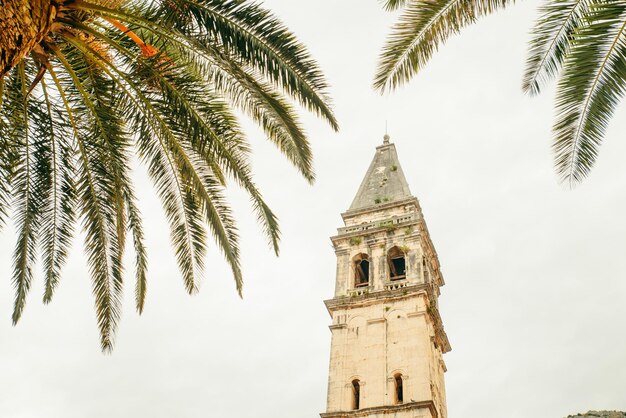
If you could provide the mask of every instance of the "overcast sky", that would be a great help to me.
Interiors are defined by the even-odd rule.
[[[264,1],[267,5],[307,44],[328,77],[341,130],[338,134],[310,115],[304,118],[313,145],[318,180],[311,188],[253,126],[249,126],[257,182],[280,219],[283,235],[280,258],[276,258],[267,247],[245,195],[238,191],[231,193],[242,237],[245,298],[238,299],[226,263],[212,247],[200,293],[192,298],[185,293],[169,242],[168,228],[150,182],[140,168],[136,174],[150,255],[149,290],[145,312],[140,318],[133,309],[132,273],[128,275],[124,310],[113,355],[101,355],[88,273],[80,239],[75,245],[53,302],[44,307],[42,277],[39,273],[20,324],[12,328],[11,255],[16,237],[10,227],[0,232],[0,418],[208,417],[269,418],[313,417],[324,411],[330,341],[329,318],[322,301],[333,296],[335,258],[329,239],[342,224],[340,213],[347,209],[384,134],[385,120],[413,194],[419,199],[447,281],[440,298],[440,310],[453,350],[445,356],[448,412],[451,418],[556,418],[591,409],[626,409],[626,172],[624,168],[626,115],[623,105],[613,119],[595,169],[582,185],[571,192],[558,185],[553,169],[550,142],[553,90],[533,99],[522,95],[520,88],[527,36],[538,1],[528,1],[486,19],[449,42],[415,81],[387,97],[370,89],[377,57],[394,16],[385,12],[376,0]]]

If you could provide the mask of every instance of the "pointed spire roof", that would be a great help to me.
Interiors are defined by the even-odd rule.
[[[349,209],[349,212],[369,208],[373,208],[382,203],[388,203],[403,200],[412,197],[409,187],[399,162],[395,146],[390,140],[389,135],[385,134],[384,138],[383,145],[377,147],[376,152],[367,172]]]

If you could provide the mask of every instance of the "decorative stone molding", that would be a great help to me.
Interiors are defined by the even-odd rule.
[[[357,410],[347,411],[328,412],[319,414],[321,418],[351,418],[371,416],[377,414],[390,414],[403,411],[417,411],[421,409],[428,409],[433,418],[438,418],[440,417],[435,404],[433,401],[423,401],[419,402],[410,402],[397,405],[390,405],[379,407],[365,408]]]
[[[371,286],[356,287],[358,288],[349,289],[348,292],[350,297],[354,297],[361,296],[369,294],[372,289],[373,291],[373,286],[369,285]]]
[[[391,373],[393,374],[387,378],[388,383],[389,382],[393,382],[395,379],[395,374],[400,373],[403,381],[409,380],[409,376],[402,373],[403,372],[398,370]]]
[[[409,282],[405,279],[404,280],[400,280],[396,281],[393,282],[389,281],[384,284],[384,289],[387,290],[396,290],[408,287],[409,286]]]

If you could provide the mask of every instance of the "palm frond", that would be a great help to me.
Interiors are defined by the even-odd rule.
[[[404,10],[398,21],[394,26],[379,59],[379,63],[374,82],[374,87],[381,91],[394,89],[407,82],[423,68],[437,49],[451,36],[459,32],[462,28],[475,22],[481,17],[514,3],[514,0],[408,0]]]
[[[622,97],[626,87],[626,3],[618,0],[595,1],[584,14],[583,19],[587,23],[574,31],[572,45],[568,54],[564,61],[562,73],[557,86],[556,111],[557,115],[554,127],[554,146],[557,170],[563,180],[571,186],[581,181],[589,172],[597,158],[598,148],[604,136],[609,120]]]
[[[141,215],[136,205],[132,190],[127,190],[125,198],[127,203],[128,219],[128,227],[132,233],[135,253],[135,274],[136,278],[135,291],[135,301],[137,311],[141,314],[144,309],[147,290],[147,252],[144,243],[144,235]]]
[[[115,48],[127,59],[130,66],[140,65],[137,74],[148,74],[150,78],[160,82],[167,97],[166,106],[176,106],[179,110],[177,115],[180,119],[170,122],[175,125],[180,123],[190,138],[200,154],[205,156],[205,162],[216,168],[215,161],[223,164],[230,174],[251,196],[254,208],[275,251],[277,253],[280,234],[276,218],[262,198],[251,179],[248,166],[245,161],[248,147],[241,139],[242,135],[235,126],[235,120],[225,107],[214,100],[192,105],[193,101],[215,95],[207,91],[190,91],[188,80],[169,81],[154,64],[154,60],[137,59],[135,54],[126,47],[101,33],[93,31],[86,27],[79,27],[84,31],[92,34]],[[228,69],[239,78],[234,80],[247,88],[253,87],[261,90],[264,96],[254,98],[249,96],[252,104],[244,105],[241,101],[234,103],[244,110],[269,108],[273,113],[281,118],[280,124],[275,124],[276,118],[263,120],[266,132],[271,131],[268,138],[278,141],[281,149],[301,170],[308,179],[313,180],[310,148],[306,138],[293,119],[293,111],[287,103],[281,102],[273,97],[271,92],[263,92],[260,86],[253,86],[254,79],[242,70],[237,71],[233,63]],[[176,62],[183,61],[187,70],[191,65],[197,68],[207,65],[194,61],[188,62],[177,54],[185,55],[189,50],[181,39],[169,38],[170,42],[181,47],[174,48],[170,45],[166,54],[170,60],[174,57]],[[204,54],[190,53],[197,58],[207,58]],[[169,77],[174,74],[173,68],[169,67],[168,71]],[[200,46],[193,43],[198,47],[191,50],[195,52],[200,50]],[[217,82],[215,87],[228,97],[227,93],[219,89]],[[204,116],[199,113],[198,108],[203,108]],[[143,22],[147,25],[153,22]]]
[[[243,281],[240,263],[239,236],[226,195],[227,184],[232,180],[248,193],[261,226],[276,254],[280,235],[277,220],[253,180],[249,144],[236,116],[245,112],[310,183],[314,180],[311,147],[297,116],[297,105],[319,116],[336,130],[338,125],[329,105],[328,86],[317,64],[296,37],[267,10],[246,0],[188,0],[109,2],[77,0],[59,3],[55,13],[36,30],[30,50],[13,49],[24,57],[17,68],[6,68],[7,77],[0,78],[0,197],[0,222],[10,199],[14,201],[19,236],[14,261],[14,284],[16,288],[15,321],[22,312],[38,249],[42,252],[46,284],[44,302],[50,301],[57,286],[77,222],[81,220],[103,352],[111,350],[120,313],[124,271],[122,261],[127,235],[131,233],[135,255],[135,304],[140,314],[144,309],[147,287],[147,259],[143,226],[132,183],[131,165],[135,151],[157,189],[171,230],[171,240],[187,292],[196,293],[211,235],[231,268],[237,291],[241,296]]]
[[[45,274],[45,291],[43,299],[44,303],[50,302],[60,277],[62,267],[67,257],[74,231],[76,198],[74,187],[74,169],[73,152],[70,140],[72,136],[71,127],[65,123],[62,110],[58,108],[56,101],[51,95],[44,78],[41,83],[43,99],[45,103],[45,122],[49,127],[48,135],[42,138],[41,143],[49,145],[45,162],[48,175],[46,187],[49,191],[45,200],[44,212],[42,219],[41,233],[42,237],[41,244]]]
[[[587,0],[549,0],[539,10],[540,16],[532,32],[533,37],[529,45],[529,52],[522,84],[522,90],[534,95],[539,93],[542,86],[557,75],[570,48],[573,32],[583,24],[582,17],[587,11],[591,2]]]
[[[312,183],[315,178],[312,162],[312,153],[308,139],[295,114],[295,109],[277,92],[270,85],[230,60],[224,57],[219,57],[218,65],[211,66],[204,76],[212,80],[217,89],[224,94],[226,98],[243,111],[261,126],[270,140],[276,144],[284,155],[296,166],[307,180]]]
[[[326,93],[328,86],[318,66],[301,42],[288,30],[282,22],[258,4],[236,0],[179,0],[182,5],[194,19],[201,34],[205,34],[210,39],[217,40],[225,52],[236,55],[246,64],[257,70],[298,101],[306,108],[324,119],[337,131],[339,125],[328,105],[329,99]],[[183,32],[194,27],[192,24],[181,28]]]
[[[173,129],[175,125],[168,123],[167,116],[163,114],[156,104],[126,75],[118,71],[116,75],[109,73],[113,78],[124,78],[132,92],[127,91],[127,97],[135,106],[128,108],[128,114],[132,115],[139,133],[138,140],[140,156],[148,162],[149,173],[155,182],[170,224],[173,242],[187,292],[192,293],[197,292],[196,276],[201,268],[205,249],[204,239],[205,233],[202,224],[198,219],[196,201],[189,193],[181,175],[186,169],[180,165],[181,161],[185,161],[182,143],[187,139],[183,129]],[[113,67],[109,71],[117,71]]]
[[[15,198],[15,216],[18,238],[14,253],[13,284],[15,288],[15,299],[12,319],[14,325],[18,322],[24,309],[26,298],[32,283],[32,270],[36,261],[37,239],[41,213],[41,189],[37,181],[34,140],[29,133],[30,125],[38,123],[32,120],[29,110],[31,102],[27,95],[28,86],[30,82],[27,77],[26,63],[21,62],[15,69],[9,80],[10,86],[10,93],[7,98],[7,105],[11,110],[9,116],[13,128],[13,136],[18,142],[17,160],[14,173],[13,194]]]
[[[409,0],[384,0],[384,7],[387,11],[391,11],[399,9],[405,6],[408,1],[411,1]]]
[[[158,24],[158,18],[139,18],[135,15],[118,10],[110,10],[98,7],[98,12],[104,15],[132,20],[139,28],[138,33],[145,31],[149,34],[154,34],[169,41],[163,47],[169,51],[176,50],[179,58],[185,56],[196,64],[200,61],[204,61],[201,65],[205,66],[210,65],[213,72],[218,67],[222,67],[222,71],[231,72],[230,78],[236,77],[239,89],[251,89],[250,81],[256,77],[243,67],[250,65],[250,57],[243,60],[240,53],[225,52],[223,46],[214,46],[215,40],[213,35],[183,34],[177,34],[168,33],[164,27]],[[279,148],[311,183],[314,178],[312,168],[310,148],[306,136],[295,120],[295,112],[286,102],[275,100],[276,93],[264,94],[260,97],[257,91],[257,103],[247,105],[248,108],[258,108],[258,105],[269,108],[274,115],[272,120],[273,124],[262,125],[269,137],[277,144]],[[303,78],[295,80],[290,88],[294,91],[303,89],[313,82]],[[268,76],[272,79],[272,73],[268,74],[266,70],[256,68],[258,64],[249,69],[262,76]],[[281,79],[273,79],[276,87],[286,89]],[[240,102],[235,101],[234,105],[239,107],[246,113],[247,109],[242,107]],[[276,115],[290,115],[281,122]],[[316,99],[310,103],[315,103],[323,99],[320,92]],[[294,97],[306,106],[304,97]],[[321,91],[326,88],[322,86],[317,88]],[[268,66],[279,66],[270,62]],[[285,126],[285,121],[291,125]],[[287,56],[287,51],[282,53]],[[89,28],[83,28],[87,32]]]
[[[77,140],[80,158],[77,169],[79,181],[77,185],[78,203],[83,219],[83,227],[86,233],[85,244],[92,278],[98,324],[100,329],[102,350],[108,351],[112,349],[115,330],[120,314],[122,283],[122,267],[121,263],[123,243],[119,226],[119,213],[124,211],[119,196],[120,173],[115,148],[124,148],[124,144],[118,141],[126,138],[121,128],[121,118],[105,79],[94,82],[90,77],[96,77],[77,50],[67,49],[63,52],[57,49],[55,54],[72,81],[65,90],[76,88],[75,97],[79,97],[81,101],[75,101],[74,107],[80,115],[81,130],[85,135]],[[90,91],[86,91],[86,86],[90,86]]]

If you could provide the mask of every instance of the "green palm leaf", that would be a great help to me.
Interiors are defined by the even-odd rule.
[[[612,115],[624,93],[626,85],[626,5],[622,0],[595,2],[586,12],[583,18],[588,23],[576,29],[573,35],[573,46],[564,61],[562,74],[557,87],[556,109],[557,116],[554,126],[555,138],[556,168],[562,179],[572,185],[582,180],[589,172],[597,157],[598,149]]]
[[[545,0],[539,10],[540,16],[533,30],[522,88],[526,92],[537,95],[548,80],[558,77],[553,147],[557,172],[562,180],[572,186],[587,176],[597,158],[598,150],[611,118],[623,95],[626,82],[626,28],[625,2],[617,0]],[[406,82],[423,68],[439,46],[454,33],[482,16],[513,3],[513,1],[451,0],[387,0],[386,7],[390,9],[404,7],[404,12],[395,26],[381,56],[381,61],[373,84],[378,90],[393,89]]]
[[[218,0],[183,0],[182,4],[195,20],[201,33],[218,40],[226,52],[235,54],[245,63],[258,71],[297,100],[309,110],[324,118],[335,129],[339,128],[337,122],[328,105],[328,97],[317,93],[327,89],[327,85],[318,66],[295,36],[288,31],[284,24],[259,5],[254,3],[232,0],[228,1]]]
[[[542,85],[557,75],[567,54],[570,50],[572,37],[575,30],[583,24],[582,18],[588,9],[591,2],[586,0],[553,0],[545,3],[539,10],[541,15],[532,32],[533,38],[530,42],[528,57],[522,85],[523,90],[532,94],[538,94]]]
[[[374,87],[380,90],[393,89],[405,83],[420,71],[438,48],[452,35],[459,32],[461,28],[473,23],[479,18],[513,3],[515,0],[407,0],[404,10],[398,21],[394,26],[380,57],[379,65],[374,81]],[[393,4],[399,6],[405,2]]]
[[[384,5],[385,9],[389,11],[397,10],[398,9],[405,6],[408,0],[385,0]]]
[[[147,291],[147,255],[140,211],[133,190],[131,163],[133,154],[138,155],[153,182],[170,225],[171,239],[186,290],[195,293],[211,236],[232,269],[236,289],[241,295],[243,283],[237,226],[225,194],[228,182],[232,180],[248,193],[262,229],[277,254],[280,234],[277,220],[257,188],[249,161],[251,149],[236,116],[240,111],[250,116],[309,182],[313,181],[312,155],[307,136],[298,121],[296,105],[314,113],[337,129],[337,123],[329,104],[326,81],[314,60],[293,34],[265,8],[247,1],[188,0],[96,2],[78,1],[55,4],[52,26],[44,17],[29,38],[39,43],[24,52],[11,43],[11,57],[24,57],[15,68],[4,66],[0,83],[0,218],[13,200],[18,231],[13,280],[16,291],[14,323],[22,313],[38,252],[42,253],[46,283],[44,301],[49,303],[59,282],[77,221],[82,225],[103,351],[111,351],[120,314],[124,274],[122,259],[128,235],[132,237],[135,260],[135,301],[138,312],[144,311]],[[39,0],[30,7],[48,11],[46,0]]]
[[[10,116],[12,128],[12,138],[17,142],[17,159],[15,163],[13,183],[18,239],[14,254],[14,262],[13,283],[16,291],[14,307],[12,318],[14,325],[19,319],[24,309],[26,298],[31,286],[33,265],[35,263],[38,232],[40,224],[42,206],[41,197],[42,189],[36,165],[35,139],[30,135],[30,129],[38,129],[36,125],[41,120],[33,121],[29,109],[31,102],[27,97],[27,91],[30,81],[27,77],[26,64],[22,62],[18,65],[9,81],[9,92],[6,105],[13,107]]]
[[[73,156],[70,139],[72,137],[71,130],[64,121],[63,114],[58,108],[54,98],[50,95],[46,80],[41,80],[42,96],[45,106],[37,106],[34,111],[44,110],[44,125],[49,127],[38,131],[45,134],[38,142],[46,151],[41,161],[46,176],[44,210],[42,217],[41,244],[46,280],[45,292],[43,299],[46,304],[50,301],[61,275],[61,269],[67,257],[74,227],[76,199],[73,180],[75,176]]]

